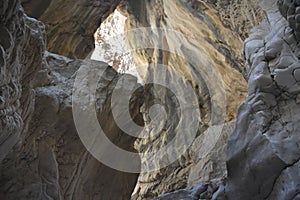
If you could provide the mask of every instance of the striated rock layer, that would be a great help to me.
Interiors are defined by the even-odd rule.
[[[214,180],[204,184],[197,185],[190,189],[181,190],[159,197],[158,199],[246,199],[269,199],[275,200],[300,198],[299,189],[300,182],[299,173],[299,161],[300,157],[299,138],[300,127],[299,106],[300,84],[298,75],[299,65],[299,54],[298,31],[292,18],[296,18],[299,5],[297,1],[266,1],[261,4],[267,15],[267,20],[254,29],[244,44],[245,67],[247,72],[248,86],[248,95],[246,100],[239,109],[235,131],[229,140],[228,146],[227,165],[228,177],[224,180]]]
[[[127,44],[132,53],[132,57],[136,65],[137,70],[145,86],[145,102],[142,108],[144,114],[145,128],[141,135],[147,135],[151,137],[136,140],[135,146],[138,151],[144,153],[154,152],[162,148],[178,135],[185,137],[181,142],[183,146],[189,143],[192,137],[192,147],[174,163],[156,171],[141,174],[132,199],[151,199],[161,194],[184,188],[188,186],[215,178],[226,176],[225,159],[225,153],[221,153],[226,147],[226,141],[230,131],[223,130],[223,124],[235,119],[237,110],[246,95],[246,84],[242,72],[242,56],[239,52],[242,48],[242,40],[248,30],[262,19],[262,11],[257,9],[257,2],[248,4],[246,0],[242,3],[235,1],[228,2],[228,9],[244,9],[247,4],[247,14],[252,15],[254,11],[256,19],[249,17],[248,21],[236,19],[237,14],[232,16],[232,20],[224,19],[226,3],[207,1],[160,0],[143,2],[129,1],[119,6],[118,10],[127,17],[125,27]],[[185,130],[178,129],[178,124],[183,121],[180,109],[182,109],[178,102],[182,100],[198,106],[191,108],[200,112],[196,136],[192,136],[192,119],[185,124]],[[167,117],[163,120],[151,120],[153,104],[158,104],[165,109]],[[148,85],[147,83],[162,83],[166,83],[166,87]],[[197,103],[188,100],[189,95],[195,95]],[[141,158],[144,165],[151,165],[147,158]],[[192,88],[192,94],[187,94],[187,86]],[[173,84],[177,94],[170,93]],[[245,31],[236,29],[246,24]],[[216,145],[217,150],[209,148]],[[188,120],[192,116],[186,116]],[[202,145],[208,147],[202,149]],[[160,165],[159,161],[154,165]]]

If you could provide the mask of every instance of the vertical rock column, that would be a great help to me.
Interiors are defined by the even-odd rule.
[[[244,52],[246,63],[246,69],[248,76],[248,97],[244,104],[240,107],[237,119],[237,127],[229,141],[227,166],[228,170],[228,182],[226,187],[227,199],[298,199],[300,179],[299,172],[300,148],[300,139],[299,135],[300,131],[300,64],[299,60],[300,52],[299,45],[298,12],[300,8],[298,1],[281,1],[271,0],[262,2],[262,6],[267,14],[268,20],[253,30],[249,38],[245,41]]]

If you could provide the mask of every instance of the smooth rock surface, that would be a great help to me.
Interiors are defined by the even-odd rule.
[[[196,184],[208,182],[208,181],[222,177],[224,179],[227,175],[226,163],[227,141],[229,137],[235,129],[235,121],[233,121],[222,125],[214,126],[210,127],[193,142],[190,152],[193,161],[189,175],[188,183],[188,187],[191,187]]]

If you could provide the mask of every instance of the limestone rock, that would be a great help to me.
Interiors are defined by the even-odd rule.
[[[114,196],[118,199],[129,199],[137,179],[137,175],[118,172],[98,162],[86,149],[82,144],[76,132],[72,115],[72,106],[71,99],[74,77],[72,77],[83,61],[79,60],[73,60],[47,52],[44,58],[45,38],[44,25],[40,22],[25,15],[18,1],[12,0],[10,1],[1,1],[0,7],[1,15],[0,30],[1,36],[0,43],[1,57],[0,80],[1,84],[0,95],[1,104],[0,111],[0,162],[0,199],[7,199],[108,199]],[[107,80],[102,85],[102,93],[99,93],[99,106],[107,102],[106,110],[100,113],[109,117],[109,103],[107,99],[120,75],[103,63],[97,63],[101,66],[108,67]],[[133,149],[133,140],[130,136],[119,141],[121,130],[111,123],[107,128],[113,141],[124,149]],[[137,105],[133,104],[132,114],[135,119],[139,114],[139,109],[134,109]],[[115,187],[106,184],[114,181],[119,184]],[[106,123],[111,120],[107,118],[100,123]],[[133,77],[131,85],[137,84]]]
[[[107,69],[104,74],[99,85],[97,98],[99,103],[96,108],[98,110],[99,120],[111,140],[121,147],[127,150],[133,150],[134,137],[123,137],[119,140],[122,131],[114,124],[110,109],[109,94],[110,96],[120,75],[105,63],[94,61],[89,61],[73,60],[54,54],[46,53],[46,57],[47,64],[40,70],[34,83],[36,100],[34,114],[28,127],[28,131],[24,133],[22,142],[7,156],[0,166],[0,196],[4,199],[109,199],[129,199],[137,179],[137,174],[132,174],[119,172],[104,165],[98,161],[90,154],[82,143],[79,137],[73,120],[72,111],[72,92],[75,73],[84,62],[91,62],[102,67]],[[139,117],[139,112],[134,112],[133,118]],[[135,79],[130,80],[134,80],[133,85],[137,84]]]
[[[225,180],[223,179],[216,179],[206,183],[195,185],[189,189],[182,189],[168,194],[162,195],[154,199],[157,200],[167,200],[180,199],[180,200],[207,199],[216,200],[221,199],[225,199]]]
[[[184,1],[180,0],[168,1],[159,0],[159,1],[142,2],[128,1],[117,9],[128,19],[124,29],[129,32],[126,37],[129,48],[132,52],[132,57],[136,65],[137,70],[143,83],[165,81],[166,87],[145,87],[145,102],[143,106],[145,126],[150,128],[144,130],[143,135],[155,136],[150,139],[136,140],[136,147],[139,152],[146,153],[160,149],[178,135],[185,135],[186,138],[190,138],[190,130],[179,131],[176,127],[181,120],[178,102],[176,98],[186,98],[186,85],[190,85],[193,90],[193,94],[197,96],[197,104],[200,111],[199,128],[195,140],[199,140],[207,128],[216,125],[221,125],[234,119],[236,115],[237,109],[246,96],[246,84],[242,72],[242,56],[240,52],[242,45],[242,40],[248,30],[259,22],[262,18],[262,10],[257,10],[258,2],[249,3],[249,1],[231,1],[227,4],[231,8],[225,11],[226,6],[220,1]],[[221,162],[213,167],[218,156],[213,152],[201,161],[195,163],[191,157],[192,152],[187,151],[179,160],[160,170],[141,174],[132,199],[150,199],[162,194],[185,188],[191,184],[226,174],[225,166],[220,163],[225,163],[225,154],[220,155]],[[254,15],[257,19],[227,21],[225,14],[229,10],[242,9],[246,6],[250,16],[254,14],[250,12],[258,12]],[[166,111],[167,119],[156,124],[150,120],[150,113],[153,103],[159,103]],[[218,144],[219,150],[226,146],[226,136],[231,133],[227,132]],[[173,82],[178,92],[175,96],[169,90]],[[247,30],[236,30],[241,27],[247,23]],[[194,175],[202,171],[204,175]],[[206,167],[211,169],[204,173]],[[161,64],[166,68],[161,70]],[[147,158],[143,163],[148,164]],[[198,146],[196,141],[193,146]],[[158,127],[164,127],[160,131]],[[219,12],[225,15],[220,16]],[[191,169],[194,174],[190,174]],[[214,170],[212,174],[208,172]]]
[[[248,80],[249,88],[248,97],[245,103],[240,107],[237,119],[237,127],[234,133],[230,138],[228,148],[228,159],[227,163],[228,173],[228,180],[226,186],[226,191],[228,199],[295,199],[298,193],[293,185],[290,186],[290,190],[286,188],[290,179],[286,172],[292,173],[296,168],[300,158],[299,139],[298,134],[300,129],[299,124],[299,107],[296,103],[296,99],[300,91],[300,86],[295,77],[295,70],[297,71],[299,64],[297,42],[290,39],[297,35],[298,30],[290,23],[281,17],[279,10],[286,18],[286,13],[290,13],[287,8],[294,10],[298,7],[296,2],[289,4],[290,1],[278,1],[279,11],[275,1],[264,1],[262,5],[268,16],[268,21],[257,27],[247,40],[245,47],[245,55],[246,65],[250,67],[248,70]],[[258,44],[256,41],[262,41],[265,45],[256,45],[256,50],[249,49],[248,43]],[[298,175],[294,174],[293,179],[296,185],[299,184]],[[278,185],[284,187],[279,189]],[[262,67],[267,70],[261,70]],[[265,55],[266,50],[269,52]]]
[[[33,110],[34,100],[31,84],[37,70],[41,67],[42,63],[44,47],[44,25],[34,19],[26,17],[19,2],[14,0],[10,1],[3,0],[0,4],[0,15],[2,16],[0,20],[0,32],[1,36],[0,43],[0,145],[0,162],[18,141],[19,141],[21,132],[26,132],[26,125],[30,119]]]
[[[225,27],[230,27],[234,32],[239,34],[243,41],[245,40],[253,27],[260,23],[264,16],[263,10],[259,7],[260,0],[241,0],[243,1],[237,0],[204,0],[204,2],[212,8],[216,9]]]
[[[46,25],[47,39],[47,50],[59,54],[72,58],[84,58],[94,49],[94,40],[93,36],[99,25],[109,14],[113,12],[117,5],[119,4],[120,0],[100,0],[102,1],[94,0],[90,1],[82,0],[81,1],[75,0],[71,1],[59,0],[21,0],[23,6],[27,14],[40,20]]]
[[[297,189],[299,185],[299,162],[300,154],[298,133],[300,129],[299,124],[299,92],[300,86],[295,75],[299,65],[297,36],[298,30],[282,17],[282,13],[286,18],[290,13],[297,12],[298,8],[298,1],[266,1],[261,4],[267,15],[268,20],[264,22],[252,31],[249,37],[245,42],[244,48],[245,64],[248,82],[248,95],[246,101],[239,109],[235,131],[230,137],[228,145],[227,166],[228,175],[224,182],[217,183],[216,189],[208,196],[203,199],[278,199],[299,199],[299,190]],[[192,187],[191,189],[179,190],[169,194],[160,196],[158,199],[202,199]],[[201,192],[211,190],[204,188]]]
[[[77,1],[71,5],[69,1],[38,1],[34,0],[22,1],[29,14],[45,22],[50,49],[70,57],[84,57],[91,49],[93,34],[102,15],[102,20],[119,5],[118,11],[127,18],[125,32],[141,27],[139,36],[127,34],[127,45],[134,50],[131,55],[145,86],[133,92],[138,85],[136,79],[132,76],[121,85],[116,84],[123,77],[103,62],[75,60],[44,51],[44,26],[39,21],[26,17],[17,0],[3,0],[0,5],[0,70],[0,199],[210,199],[299,199],[299,166],[300,154],[298,134],[300,130],[300,84],[299,65],[300,51],[299,44],[300,4],[298,0],[264,0],[261,5],[268,18],[252,31],[244,43],[243,55],[238,53],[250,28],[257,24],[262,17],[262,10],[256,10],[258,1],[196,1],[192,0],[156,1],[139,1],[129,0],[121,4],[117,1]],[[108,138],[116,145],[126,150],[146,153],[159,150],[172,141],[190,145],[178,159],[163,168],[138,175],[115,171],[96,160],[83,145],[77,133],[72,114],[72,88],[77,71],[84,62],[95,64],[107,69],[97,84],[95,108],[99,122],[104,128]],[[148,136],[136,140],[118,127],[111,108],[122,103],[121,99],[111,104],[113,90],[120,92],[131,91],[133,95],[129,102],[130,114],[134,122],[145,126],[139,136]],[[236,110],[245,97],[245,101],[239,109],[236,121],[236,127],[227,144],[227,138],[235,127],[234,122],[226,123],[236,118]],[[141,155],[141,166],[161,165],[160,160],[154,164]],[[172,159],[171,154],[159,152],[165,163]],[[239,9],[243,10],[243,18],[236,17]],[[186,146],[175,145],[175,153]],[[243,75],[248,79],[248,93],[246,97],[246,82]],[[242,55],[245,61],[244,70],[242,75]],[[151,48],[138,49],[139,45],[144,45]],[[225,151],[228,147],[227,160],[225,165]],[[125,114],[120,110],[119,118]],[[192,115],[199,111],[199,117]]]
[[[233,121],[228,123],[221,125],[209,127],[205,132],[198,137],[196,139],[192,145],[190,152],[193,162],[189,175],[188,183],[188,187],[201,183],[208,182],[208,181],[222,177],[226,177],[227,175],[226,163],[227,141],[229,137],[235,129],[235,121]]]

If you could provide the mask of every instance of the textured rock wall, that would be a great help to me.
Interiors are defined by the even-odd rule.
[[[191,147],[190,151],[192,162],[189,174],[188,183],[187,188],[191,187],[200,183],[204,183],[210,180],[219,178],[223,178],[227,176],[227,171],[225,163],[226,163],[227,141],[229,137],[235,129],[235,120],[225,124],[209,127],[205,132],[196,138]]]
[[[228,173],[227,180],[213,180],[206,184],[197,185],[190,189],[181,190],[162,196],[157,199],[202,199],[265,199],[275,200],[288,199],[299,199],[299,160],[300,156],[299,141],[299,99],[300,87],[298,74],[299,64],[298,31],[295,27],[295,21],[299,5],[297,1],[263,1],[262,6],[266,13],[268,19],[252,31],[244,46],[245,66],[248,76],[248,97],[239,110],[237,118],[236,128],[228,143],[227,169]]]
[[[0,162],[17,142],[20,138],[21,131],[26,131],[26,125],[29,120],[33,110],[34,101],[31,82],[34,77],[36,72],[41,66],[43,57],[44,45],[44,28],[42,24],[35,20],[25,16],[20,6],[19,1],[11,0],[9,1],[3,0],[0,5],[0,13],[1,17],[0,22],[0,32],[1,36],[0,43],[0,145]]]
[[[11,0],[9,1],[1,1],[0,6],[1,17],[0,30],[0,59],[1,63],[0,74],[0,101],[0,164],[0,199],[129,199],[136,182],[137,174],[130,174],[119,172],[105,166],[92,157],[82,144],[75,128],[72,113],[72,107],[71,96],[75,72],[84,61],[78,60],[72,60],[58,55],[47,53],[44,57],[45,44],[44,40],[45,36],[44,25],[40,22],[25,15],[18,1]],[[100,84],[103,88],[98,88],[99,105],[103,110],[98,107],[100,124],[105,125],[109,121],[110,126],[106,126],[106,130],[113,142],[127,150],[132,150],[134,140],[130,137],[119,139],[122,132],[112,121],[110,111],[110,103],[107,99],[120,75],[103,63],[94,62],[100,66],[109,68]],[[138,109],[132,109],[132,115],[135,119],[139,114]],[[136,85],[136,79],[132,78],[132,85]],[[134,103],[132,107],[137,107]]]
[[[248,97],[246,101],[239,110],[237,121],[237,127],[234,133],[229,140],[228,160],[227,164],[228,172],[228,182],[226,188],[228,194],[228,198],[247,199],[295,199],[299,198],[299,174],[295,175],[298,165],[300,156],[299,141],[299,95],[300,91],[299,76],[299,51],[297,39],[298,32],[291,18],[298,15],[294,13],[299,9],[298,1],[264,1],[263,5],[268,15],[268,20],[256,28],[245,42],[245,50],[244,50],[248,75]],[[281,15],[279,11],[289,19],[289,23]],[[288,15],[285,15],[288,7]],[[280,9],[278,11],[277,3]]]
[[[120,0],[88,0],[90,1],[82,0],[78,1],[78,0],[67,1],[63,0],[21,0],[23,6],[27,14],[40,20],[46,25],[47,39],[47,50],[52,52],[72,58],[85,58],[94,48],[94,41],[93,36],[99,25],[108,15],[114,11]]]
[[[99,82],[97,90],[97,109],[100,124],[104,127],[104,131],[115,144],[128,151],[133,150],[134,137],[119,137],[124,134],[113,122],[111,111],[109,98],[120,75],[106,64],[101,62],[91,61],[72,60],[58,55],[47,53],[45,58],[47,63],[38,73],[34,83],[36,100],[35,107],[35,111],[27,130],[24,134],[22,142],[18,145],[14,147],[13,151],[7,156],[0,166],[0,199],[116,199],[129,200],[138,175],[120,172],[103,165],[92,156],[83,145],[76,130],[72,114],[72,93],[74,78],[74,74],[84,62],[91,62],[95,65],[107,69]],[[133,119],[137,119],[139,112],[132,112]],[[137,84],[135,79],[130,79],[133,81],[133,85]],[[127,87],[122,90],[130,89]]]
[[[127,35],[128,45],[133,51],[132,55],[139,74],[145,82],[153,82],[166,79],[166,83],[178,83],[176,88],[180,97],[185,95],[185,88],[180,85],[181,82],[188,82],[191,86],[198,99],[199,107],[201,114],[197,136],[203,134],[208,127],[225,123],[234,119],[239,105],[245,99],[246,91],[246,83],[242,74],[242,56],[239,52],[242,48],[242,39],[251,26],[258,23],[262,17],[261,11],[257,9],[257,2],[250,4],[230,1],[228,8],[233,10],[242,9],[247,5],[249,14],[255,11],[257,19],[239,20],[235,19],[231,21],[226,19],[225,13],[229,13],[224,3],[216,2],[169,0],[159,1],[142,2],[130,1],[118,8],[128,19],[124,30],[130,31],[136,28],[149,27],[153,32],[154,38],[146,31],[141,31],[141,37],[134,35]],[[204,158],[200,149],[201,143],[201,136],[195,140],[194,146],[198,146],[199,150],[190,150],[176,162],[165,168],[154,172],[141,174],[137,186],[133,195],[133,199],[151,199],[161,194],[183,188],[202,181],[206,181],[226,175],[225,162],[225,154],[221,154],[215,161],[212,149],[211,155]],[[145,87],[145,103],[143,107],[145,115],[145,124],[144,135],[161,135],[154,139],[142,139],[136,141],[136,147],[139,152],[150,152],[154,149],[160,149],[174,137],[178,134],[189,135],[188,131],[177,131],[176,126],[180,121],[180,115],[176,101],[172,95],[163,87]],[[163,105],[167,112],[168,119],[164,122],[159,123],[149,120],[151,107],[154,102]],[[221,148],[226,148],[226,140],[229,134],[225,131],[220,131],[224,140],[217,145]],[[217,143],[218,137],[213,137],[205,141],[208,146]],[[217,135],[220,133],[212,128],[206,132]],[[159,64],[167,66],[167,70],[160,72]],[[135,50],[139,47],[148,47],[152,45],[153,49]],[[247,23],[245,30],[237,30],[237,27],[241,27]],[[164,127],[164,132],[150,127]],[[174,30],[180,34],[172,34],[167,30]],[[163,28],[161,32],[154,29],[158,28]],[[197,159],[192,155],[196,154]],[[139,38],[148,38],[144,40]]]
[[[299,123],[300,81],[298,17],[299,5],[298,1],[285,1],[265,0],[262,5],[269,19],[253,30],[244,45],[245,72],[248,82],[248,94],[245,103],[240,107],[234,133],[230,138],[228,146],[227,172],[225,168],[225,151],[227,138],[235,127],[233,122],[224,125],[219,123],[228,122],[235,118],[235,111],[246,94],[246,84],[243,80],[241,62],[242,57],[239,53],[243,38],[250,27],[258,22],[262,12],[255,10],[258,4],[247,1],[229,1],[227,6],[220,1],[153,1],[139,2],[130,0],[119,7],[119,11],[128,17],[126,30],[148,26],[153,30],[157,27],[173,29],[182,34],[173,36],[164,31],[165,38],[145,37],[157,47],[162,43],[172,52],[155,49],[138,50],[132,53],[140,74],[144,81],[163,79],[170,82],[178,83],[179,98],[185,99],[183,85],[190,85],[196,95],[201,114],[197,136],[191,147],[180,159],[169,166],[157,171],[140,175],[132,199],[152,199],[163,193],[174,192],[157,198],[160,199],[299,199]],[[17,1],[3,1],[0,5],[1,18],[0,29],[0,77],[0,161],[0,199],[129,199],[137,179],[137,175],[118,172],[106,167],[93,158],[82,145],[75,129],[72,114],[71,92],[75,72],[84,61],[70,59],[50,53],[45,54],[44,67],[41,70],[44,48],[44,26],[39,22],[25,16]],[[133,106],[133,117],[142,123],[139,113],[141,102],[146,127],[142,133],[151,137],[135,141],[130,137],[123,137],[124,133],[113,122],[109,100],[116,83],[121,76],[109,67],[103,80],[99,82],[97,111],[100,123],[106,128],[112,141],[126,150],[136,149],[140,152],[148,152],[160,148],[177,134],[189,134],[189,130],[177,131],[176,126],[180,120],[180,114],[177,109],[178,103],[173,94],[165,88],[157,85],[146,85],[144,91],[140,91]],[[63,8],[68,2],[41,1],[22,1],[31,14],[49,21],[54,15],[55,22],[51,21],[48,25],[50,46],[71,57],[83,56],[89,51],[80,45],[93,44],[84,37],[90,38],[89,33],[77,37],[80,19],[91,20],[98,15],[97,4],[77,2],[68,12],[62,12]],[[155,102],[163,105],[169,118],[165,121],[154,121],[151,108]],[[234,17],[237,9],[248,8],[244,16],[251,16],[249,21]],[[128,45],[133,48],[145,42],[128,35]],[[60,23],[64,13],[71,17],[77,13],[81,18],[67,18],[65,23]],[[115,4],[103,6],[102,14],[114,9]],[[163,64],[169,67],[161,75],[157,64]],[[91,9],[90,12],[82,11],[84,5]],[[85,20],[83,29],[90,30],[87,25]],[[215,84],[216,76],[222,85]],[[106,64],[94,62],[105,68]],[[75,41],[73,46],[68,44],[71,40]],[[141,157],[142,162],[147,165],[147,161]],[[233,11],[229,19],[226,14]],[[130,85],[136,85],[136,80],[133,81]],[[180,58],[175,54],[181,55],[184,59]],[[34,87],[35,95],[31,92]],[[247,29],[238,29],[243,26]],[[212,101],[216,107],[212,107]],[[158,133],[161,137],[155,137]]]
[[[223,179],[215,179],[201,184],[194,185],[193,187],[192,187],[188,189],[181,189],[171,193],[159,196],[160,197],[155,198],[155,200],[171,200],[175,199],[186,200],[198,199],[200,200],[204,199],[213,200],[223,200],[227,199],[225,195],[225,180]]]
[[[217,10],[218,14],[222,20],[225,27],[228,27],[235,32],[238,33],[242,40],[246,39],[251,29],[257,25],[261,20],[264,16],[264,14],[260,8],[259,9],[259,4],[260,0],[213,0],[215,1],[209,0],[203,0],[211,9]]]

